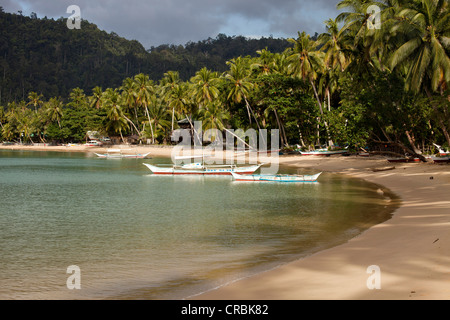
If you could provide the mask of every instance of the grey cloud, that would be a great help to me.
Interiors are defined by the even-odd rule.
[[[340,0],[187,0],[96,0],[22,0],[18,1],[6,0],[0,0],[0,6],[4,7],[6,11],[15,12],[22,6],[25,15],[35,11],[39,17],[47,16],[56,18],[70,16],[66,12],[67,6],[75,4],[80,7],[82,18],[96,24],[101,28],[109,32],[113,31],[126,38],[139,40],[146,48],[164,43],[171,44],[184,44],[189,41],[197,41],[216,36],[220,32],[227,29],[233,18],[238,17],[253,25],[261,25],[262,35],[281,34],[287,37],[295,37],[298,31],[304,31],[312,33],[323,29],[323,21],[329,18],[334,18],[337,14],[336,5]],[[242,30],[242,35],[248,35],[244,26],[237,29]]]

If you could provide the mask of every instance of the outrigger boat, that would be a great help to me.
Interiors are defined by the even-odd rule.
[[[145,166],[152,171],[153,174],[178,175],[231,175],[232,173],[251,174],[260,168],[262,164],[258,165],[246,166],[239,167],[235,165],[205,165],[201,163],[196,163],[181,165],[182,166],[172,165],[166,168],[160,166],[156,166],[144,163]]]
[[[438,149],[439,151],[439,156],[443,157],[450,156],[450,152],[443,149],[440,145],[434,144]]]
[[[328,156],[340,154],[344,154],[348,153],[348,150],[334,150],[322,149],[318,149],[320,150],[308,151],[299,151],[300,154],[303,155],[325,156]]]
[[[95,153],[99,158],[118,159],[128,158],[142,159],[147,157],[150,153],[151,152],[144,154],[123,154],[121,149],[109,149],[106,154],[103,154]]]
[[[249,181],[272,182],[281,182],[288,183],[303,182],[301,183],[308,182],[317,182],[318,178],[323,173],[319,173],[314,175],[283,175],[279,174],[275,175],[244,175],[238,174],[233,172],[232,175],[235,181]]]
[[[166,175],[230,175],[234,172],[242,174],[252,174],[260,168],[263,164],[244,166],[238,166],[233,164],[229,165],[208,165],[204,163],[205,154],[198,156],[189,156],[175,157],[176,160],[202,158],[202,162],[198,162],[181,165],[174,164],[164,165],[159,165],[157,166],[149,164],[144,163],[145,166],[152,171],[153,174]]]

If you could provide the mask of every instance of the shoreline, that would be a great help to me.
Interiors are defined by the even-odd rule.
[[[388,189],[399,197],[401,201],[400,207],[394,212],[392,218],[383,223],[374,226],[347,242],[275,268],[188,298],[194,300],[370,300],[396,300],[413,299],[426,300],[430,299],[443,300],[450,299],[450,235],[448,231],[450,224],[450,200],[447,200],[450,192],[450,166],[424,163],[407,163],[395,164],[395,170],[372,172],[373,168],[385,167],[389,164],[384,158],[378,157],[370,158],[333,156],[328,158],[294,155],[279,157],[280,164],[301,169],[309,169],[335,173],[365,180]],[[0,146],[0,150],[77,152],[104,152],[107,148],[78,146],[71,147],[31,146]],[[141,146],[114,146],[113,148],[131,149],[137,153],[151,152],[150,157],[170,157],[173,147]],[[374,265],[380,268],[381,289],[369,290],[367,284],[372,274],[367,269]]]
[[[426,300],[450,300],[450,235],[448,231],[450,224],[450,201],[446,200],[450,191],[450,166],[444,165],[414,163],[397,165],[393,171],[372,172],[371,168],[387,166],[387,161],[382,159],[366,159],[350,157],[328,158],[320,158],[293,156],[280,159],[280,163],[304,169],[312,169],[346,175],[380,185],[399,196],[401,205],[393,214],[392,218],[367,230],[343,244],[317,252],[309,256],[268,271],[240,280],[190,298],[194,300],[405,300],[409,299]],[[380,271],[381,289],[369,289],[367,284],[372,274],[367,268],[378,265]]]

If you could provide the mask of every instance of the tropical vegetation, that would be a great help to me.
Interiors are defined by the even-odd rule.
[[[166,70],[159,81],[142,72],[124,78],[120,86],[103,88],[94,85],[89,93],[79,87],[72,88],[67,98],[53,97],[45,98],[39,90],[32,90],[22,99],[8,101],[0,111],[1,138],[5,141],[52,142],[84,141],[87,131],[98,131],[107,136],[117,136],[124,142],[126,136],[137,136],[141,143],[170,143],[171,134],[180,120],[187,119],[191,125],[193,120],[203,120],[203,129],[216,129],[223,132],[233,128],[280,129],[280,143],[285,147],[314,148],[318,146],[346,146],[353,151],[368,148],[373,152],[408,154],[423,158],[424,153],[433,153],[435,144],[450,147],[450,58],[450,14],[448,0],[387,0],[383,1],[343,0],[337,6],[343,11],[338,17],[325,21],[326,33],[312,37],[304,32],[299,32],[297,38],[288,40],[289,45],[282,51],[274,52],[266,47],[255,50],[255,55],[238,55],[228,59],[224,70],[201,67],[188,79],[183,80],[179,69]],[[375,4],[380,10],[376,18],[371,10]],[[378,26],[375,19],[381,22]]]

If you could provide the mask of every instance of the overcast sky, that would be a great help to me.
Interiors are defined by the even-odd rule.
[[[82,18],[96,24],[100,29],[110,32],[114,31],[121,36],[131,40],[138,40],[148,49],[152,46],[157,46],[161,44],[185,44],[189,41],[198,41],[216,37],[220,32],[229,36],[238,35],[249,37],[273,36],[287,38],[296,36],[298,31],[304,31],[311,34],[324,32],[324,21],[330,18],[335,18],[338,14],[336,7],[339,0],[162,0],[9,0],[0,0],[0,4],[6,12],[17,13],[20,9],[27,17],[34,11],[40,19],[45,16],[50,18],[68,17],[72,14],[66,13],[68,6],[75,5],[80,7]]]

